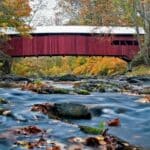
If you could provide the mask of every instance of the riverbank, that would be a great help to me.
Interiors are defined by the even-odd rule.
[[[131,72],[126,73],[126,75],[131,76],[150,76],[150,66],[142,65],[134,67],[133,67]]]

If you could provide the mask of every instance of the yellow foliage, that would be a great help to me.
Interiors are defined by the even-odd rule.
[[[126,69],[126,65],[128,65],[124,61],[118,58],[110,57],[112,58],[105,57],[101,58],[103,57],[95,57],[93,58],[89,58],[86,64],[83,65],[76,68],[75,68],[73,73],[77,75],[83,74],[92,75],[112,75],[116,73],[124,73]]]
[[[22,59],[18,61],[16,60],[13,64],[13,72],[20,75],[29,76],[36,75],[36,76],[61,75],[67,74],[84,75],[108,75],[121,74],[125,72],[127,63],[122,60],[118,58],[110,57],[50,57],[41,57],[37,58],[33,57],[35,58],[28,58]]]

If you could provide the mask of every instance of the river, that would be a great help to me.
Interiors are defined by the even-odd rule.
[[[39,94],[28,91],[23,91],[18,88],[0,88],[0,97],[7,99],[9,102],[9,104],[2,105],[1,107],[9,108],[13,113],[16,116],[23,121],[17,121],[9,117],[4,116],[0,116],[0,133],[7,131],[12,128],[23,126],[32,125],[36,125],[49,131],[49,136],[53,139],[64,143],[66,139],[70,137],[77,136],[82,137],[87,136],[79,130],[76,126],[68,124],[63,122],[50,119],[47,116],[40,113],[30,111],[32,105],[35,104],[49,102],[55,103],[58,102],[75,102],[84,104],[91,108],[94,107],[100,107],[102,110],[102,114],[95,116],[90,120],[72,120],[73,123],[83,125],[96,126],[102,121],[107,121],[114,118],[120,118],[121,122],[121,126],[117,127],[112,127],[109,129],[109,133],[119,137],[120,138],[127,141],[132,144],[143,147],[144,150],[150,150],[150,104],[143,104],[136,101],[141,97],[135,96],[125,94],[108,92],[104,93],[98,93],[96,92],[89,95],[62,94]],[[13,149],[18,150],[21,148],[12,147],[12,143],[6,139],[0,139],[0,150],[8,150]],[[64,83],[58,84],[53,83],[57,86],[62,86],[66,88],[71,88],[73,87],[69,84]]]

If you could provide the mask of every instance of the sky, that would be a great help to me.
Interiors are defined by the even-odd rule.
[[[41,25],[51,25],[55,24],[53,22],[55,14],[54,8],[56,5],[56,0],[44,0],[43,3],[44,5],[44,3],[46,4],[46,8],[44,7],[36,13],[35,18],[34,16],[33,22],[32,20],[34,26]],[[35,2],[39,0],[33,0],[31,3],[33,2],[35,4],[37,3]]]

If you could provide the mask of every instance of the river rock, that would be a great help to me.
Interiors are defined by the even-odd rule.
[[[8,104],[8,101],[3,98],[0,98],[0,104]]]
[[[62,120],[66,118],[67,119],[90,119],[91,117],[91,113],[87,107],[85,105],[73,103],[57,103],[53,104],[49,103],[46,103],[42,104],[34,104],[31,109],[33,111],[38,111],[48,115],[49,118],[53,119]]]
[[[102,115],[103,111],[102,112],[102,107],[97,107],[99,106],[91,108],[90,107],[90,111],[93,117],[94,116],[96,117]]]
[[[71,74],[68,74],[57,78],[56,80],[59,81],[78,81],[79,80],[77,76],[76,78],[76,76]]]
[[[138,77],[128,77],[127,80],[128,83],[133,84],[141,85],[142,83],[139,79]]]
[[[32,80],[28,78],[24,77],[11,75],[6,75],[8,76],[4,76],[0,78],[1,81],[10,81],[19,82],[23,81],[32,82]]]
[[[4,108],[0,108],[0,115],[12,117],[13,115],[11,111]]]
[[[22,85],[13,81],[12,82],[8,81],[1,81],[0,83],[0,87],[5,88],[20,88]]]
[[[34,92],[36,92],[40,94],[69,94],[69,90],[61,88],[57,88],[51,87],[52,88],[47,87],[43,87],[43,88],[36,90],[35,88]]]
[[[149,94],[150,96],[150,87],[146,87],[144,88],[138,92],[140,93],[138,94]]]
[[[87,107],[85,105],[74,103],[55,103],[54,106],[55,112],[59,117],[73,119],[89,119],[91,118],[91,114]]]
[[[39,83],[28,83],[22,86],[22,90],[28,90],[41,94],[69,94],[70,91],[66,89],[53,87],[54,86],[48,86],[47,84],[43,83],[37,84]]]
[[[86,90],[80,89],[75,89],[74,92],[81,95],[90,95],[90,92]]]

